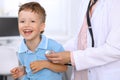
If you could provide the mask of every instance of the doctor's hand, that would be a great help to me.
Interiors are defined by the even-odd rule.
[[[57,53],[46,54],[46,56],[48,59],[49,60],[54,63],[63,64],[70,63],[70,52],[69,51],[66,51]]]

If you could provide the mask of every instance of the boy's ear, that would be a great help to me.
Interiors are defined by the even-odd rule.
[[[42,23],[40,27],[40,32],[43,31],[44,31],[45,25],[45,23]]]

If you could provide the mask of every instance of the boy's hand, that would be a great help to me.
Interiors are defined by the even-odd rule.
[[[12,75],[12,77],[16,79],[24,75],[25,74],[25,70],[24,67],[16,67],[14,68],[10,71]]]
[[[31,61],[30,68],[32,69],[33,73],[35,73],[45,68],[47,68],[47,67],[49,64],[50,63],[46,60],[40,60],[32,62]]]

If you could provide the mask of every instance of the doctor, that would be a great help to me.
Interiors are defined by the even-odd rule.
[[[93,0],[89,1],[91,0],[80,0],[80,2],[79,16],[77,16],[78,20],[79,21],[75,23],[78,24],[78,28],[79,30],[77,34],[78,34],[75,38],[67,42],[65,46],[66,51],[65,52],[61,52],[57,54],[48,54],[46,55],[48,59],[52,61],[54,63],[64,64],[71,63],[73,67],[72,78],[72,80],[120,80],[120,0],[98,0],[94,2]],[[91,7],[87,7],[92,5],[93,2],[93,6]],[[87,26],[87,30],[85,33],[86,28]],[[83,43],[87,43],[86,45]],[[87,37],[84,36],[88,35],[87,36]]]

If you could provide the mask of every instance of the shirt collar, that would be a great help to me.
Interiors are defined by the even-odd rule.
[[[39,43],[38,48],[43,49],[47,49],[48,43],[48,38],[46,36],[42,35],[41,36],[42,38],[40,44]]]
[[[46,36],[42,35],[41,34],[42,39],[41,37],[41,41],[36,49],[36,50],[41,49],[47,49],[48,42],[48,38]],[[23,40],[18,51],[18,53],[24,53],[28,51],[29,51],[29,50],[26,45],[25,40],[24,38]]]

